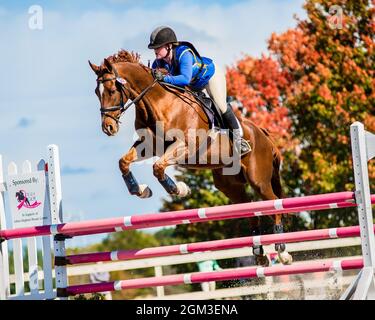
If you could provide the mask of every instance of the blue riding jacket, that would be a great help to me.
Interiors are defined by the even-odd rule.
[[[168,64],[164,59],[157,59],[153,62],[152,69],[160,68],[164,68],[168,71],[168,75],[164,77],[164,82],[183,87],[188,86],[194,90],[201,90],[206,86],[213,75],[215,71],[215,67],[211,59],[204,57],[199,58],[189,46],[185,45],[180,45],[175,48],[175,50],[172,64]]]

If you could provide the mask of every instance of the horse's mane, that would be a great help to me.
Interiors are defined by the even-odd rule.
[[[116,53],[107,57],[106,59],[111,63],[115,64],[116,63],[127,62],[131,63],[135,63],[139,65],[144,69],[149,72],[149,68],[142,64],[140,60],[141,55],[139,53],[131,51],[132,52],[126,51],[128,50],[121,49]],[[103,61],[101,65],[102,70],[106,68]]]
[[[114,63],[125,62],[136,63],[140,63],[141,65],[140,58],[140,54],[132,51],[132,52],[126,51],[128,50],[121,49],[116,53],[106,58],[109,62]]]

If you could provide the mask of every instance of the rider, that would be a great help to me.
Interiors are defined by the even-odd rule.
[[[227,102],[226,95],[226,79],[222,70],[216,66],[212,60],[205,57],[201,57],[197,51],[191,43],[178,41],[175,33],[170,27],[162,26],[155,29],[152,33],[150,37],[149,49],[154,49],[156,58],[152,66],[154,77],[158,80],[181,87],[188,86],[195,91],[199,91],[206,89],[209,94],[221,111],[225,124],[232,133],[234,144],[236,146],[240,145],[240,154],[243,155],[251,151],[249,143],[240,136],[239,124],[235,116],[231,107]],[[158,68],[163,68],[167,70],[169,74],[165,75]]]

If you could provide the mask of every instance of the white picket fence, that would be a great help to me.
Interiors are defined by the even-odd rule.
[[[60,251],[64,251],[63,243],[54,241],[51,236],[44,236],[42,237],[30,237],[26,239],[16,239],[9,241],[4,241],[1,243],[0,258],[0,299],[30,299],[35,300],[56,298],[56,291],[53,286],[55,277],[53,270],[52,259],[52,253],[56,254],[56,250]],[[54,145],[47,146],[47,160],[41,159],[33,168],[31,162],[27,160],[22,163],[20,170],[14,162],[10,162],[7,169],[8,175],[11,178],[19,173],[44,172],[46,179],[46,189],[44,203],[49,204],[44,206],[44,210],[49,211],[44,214],[50,218],[49,224],[57,224],[62,222],[60,164],[59,160],[58,147]],[[6,184],[4,180],[2,158],[0,154],[0,226],[2,230],[6,230],[8,225],[5,208],[6,204],[4,195],[7,190]],[[10,243],[12,248],[14,272],[17,276],[13,280],[15,287],[15,291],[11,295],[9,268],[9,247]],[[24,272],[24,262],[26,258],[28,262],[27,273]],[[27,280],[30,290],[25,292],[25,284]],[[43,270],[43,278],[40,278],[39,267]],[[38,251],[40,252],[42,261],[38,261]],[[28,248],[25,253],[23,248]]]

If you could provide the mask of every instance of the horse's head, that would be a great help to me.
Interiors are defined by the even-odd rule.
[[[120,78],[114,65],[110,63],[107,59],[104,59],[104,66],[96,66],[89,61],[90,66],[97,76],[97,84],[95,92],[100,102],[100,109],[102,117],[102,131],[109,136],[115,135],[119,130],[119,120],[124,110],[124,106],[129,97],[126,95],[124,84],[127,82],[122,78]]]

